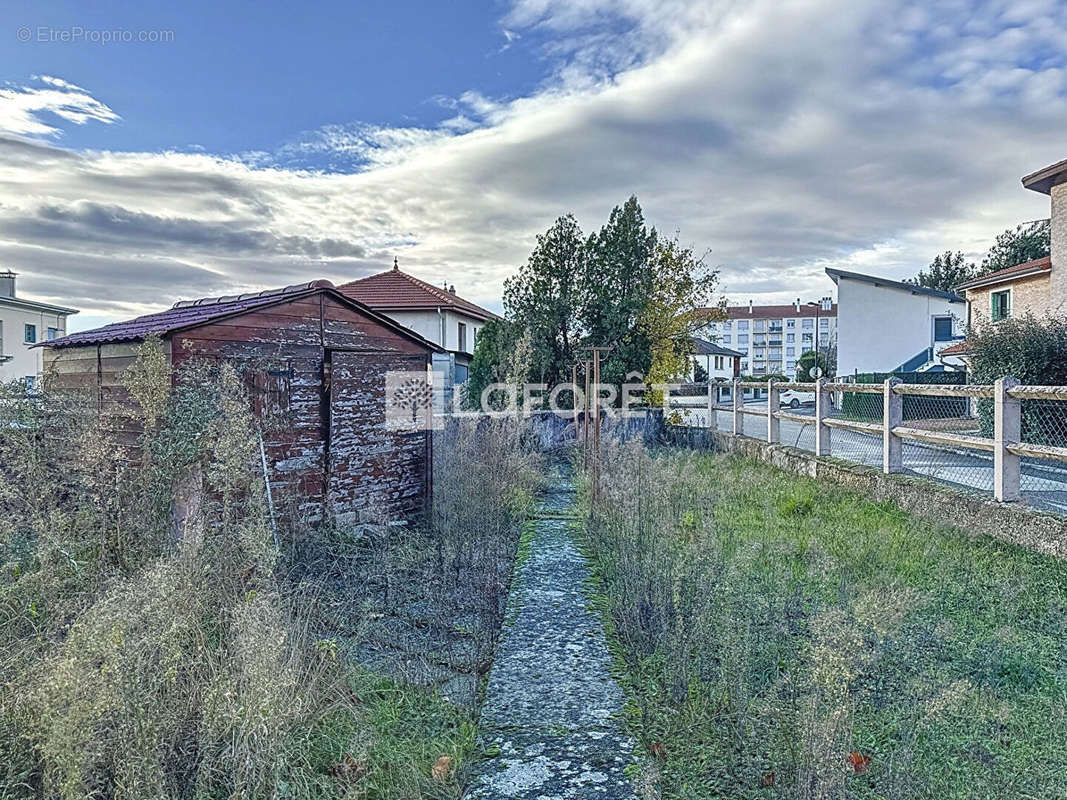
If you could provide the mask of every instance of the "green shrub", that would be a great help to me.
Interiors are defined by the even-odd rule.
[[[968,333],[970,382],[978,384],[991,383],[1002,377],[1012,376],[1024,384],[1051,385],[1067,385],[1067,317],[1036,317],[1028,314],[1022,317],[1006,319],[996,323],[977,326]],[[1022,411],[1022,440],[1033,443],[1061,445],[1067,444],[1067,403],[1025,400]],[[991,436],[993,432],[993,402],[988,399],[978,401],[978,411],[983,435]]]

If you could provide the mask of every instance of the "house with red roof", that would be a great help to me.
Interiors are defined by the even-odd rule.
[[[340,285],[340,292],[386,316],[442,348],[447,353],[434,358],[434,369],[445,373],[446,390],[465,383],[479,332],[486,322],[500,317],[496,314],[458,295],[454,286],[438,287],[400,270],[395,257],[392,269]]]
[[[1021,179],[1024,187],[1050,196],[1051,238],[1051,251],[1049,256],[1022,263],[980,276],[962,284],[957,288],[966,294],[968,326],[994,325],[1003,320],[1029,314],[1037,317],[1067,314],[1067,159],[1027,175]],[[965,340],[942,354],[966,361],[968,348]]]

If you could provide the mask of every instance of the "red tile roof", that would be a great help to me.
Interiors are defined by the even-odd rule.
[[[943,356],[947,355],[952,356],[966,355],[969,351],[968,343],[964,340],[939,351],[939,355]]]
[[[726,311],[728,319],[772,319],[816,317],[816,311],[812,306],[801,305],[798,312],[794,304],[784,305],[753,305],[750,313],[749,306],[727,306]],[[820,308],[818,312],[818,317],[837,317],[838,305],[833,303],[829,312]],[[694,314],[698,315],[703,314],[708,315],[712,312],[719,312],[718,308],[695,309]]]
[[[104,326],[96,329],[74,333],[64,337],[40,343],[40,346],[59,348],[127,341],[140,341],[149,336],[162,336],[269,305],[287,301],[326,290],[347,302],[360,306],[364,311],[389,326],[435,350],[440,349],[417,334],[391,320],[385,318],[350,297],[341,295],[329,280],[318,280],[282,288],[245,294],[178,302],[168,310]]]
[[[498,315],[460,297],[452,292],[430,284],[395,268],[338,286],[338,291],[380,312],[397,311],[432,310],[446,308],[480,320],[499,319]]]
[[[1022,277],[1049,271],[1051,270],[1051,256],[1041,258],[1019,264],[989,273],[965,282],[959,285],[957,289],[965,289],[1005,282]]]

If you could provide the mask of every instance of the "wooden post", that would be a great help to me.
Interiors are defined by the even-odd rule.
[[[829,456],[831,449],[831,429],[824,424],[824,420],[829,414],[831,393],[826,388],[827,380],[823,378],[818,378],[815,384],[816,403],[815,408],[815,456]]]
[[[579,420],[578,392],[577,373],[577,364],[572,365],[572,413],[574,424],[576,440],[578,438]]]
[[[902,456],[902,442],[900,438],[892,433],[893,428],[902,424],[903,420],[903,397],[893,392],[893,387],[901,382],[899,378],[893,377],[884,381],[883,388],[883,470],[884,474],[897,473],[903,471]]]
[[[717,430],[717,410],[716,412],[718,390],[717,385],[711,379],[709,374],[707,390],[708,426],[708,430]]]
[[[590,380],[590,361],[584,360],[583,366],[585,389],[583,400],[583,412],[582,416],[583,432],[583,442],[584,464],[588,468],[589,454],[589,419],[590,409],[589,402]]]
[[[780,442],[780,419],[776,416],[780,405],[779,398],[779,391],[775,381],[772,379],[767,382],[767,441],[772,444]]]
[[[733,392],[732,396],[733,402],[733,434],[736,436],[744,435],[744,416],[742,412],[743,406],[743,390],[740,384],[740,378],[735,378],[733,382]]]
[[[1020,500],[1020,458],[1007,449],[1007,445],[1020,443],[1021,435],[1021,402],[1008,394],[1008,390],[1020,384],[1014,377],[1006,376],[996,381],[994,385],[994,498],[1000,502],[1012,502]]]

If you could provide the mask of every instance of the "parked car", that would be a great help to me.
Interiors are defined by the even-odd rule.
[[[803,404],[814,404],[816,399],[814,392],[786,389],[779,392],[779,399],[780,405],[796,409]]]

